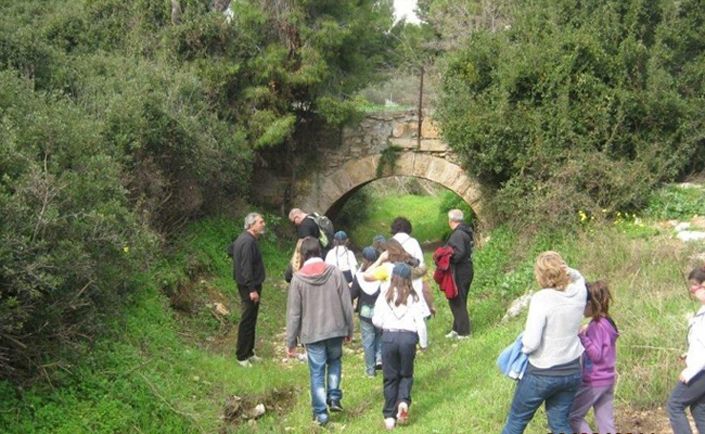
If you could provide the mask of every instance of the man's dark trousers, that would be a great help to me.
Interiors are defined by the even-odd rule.
[[[473,279],[473,270],[472,265],[470,262],[469,273],[465,269],[462,278],[456,278],[456,282],[458,283],[458,294],[455,298],[448,300],[450,309],[454,320],[452,330],[456,331],[461,336],[468,336],[471,331],[471,324],[468,311],[467,304],[469,289]]]
[[[249,291],[238,288],[241,300],[241,317],[238,329],[238,338],[236,352],[237,361],[243,361],[248,359],[254,355],[255,337],[255,331],[259,307],[259,302],[255,303],[250,298]],[[255,290],[261,294],[261,286]]]

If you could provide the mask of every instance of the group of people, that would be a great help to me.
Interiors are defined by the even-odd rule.
[[[322,246],[315,219],[296,207],[289,214],[290,221],[296,225],[299,240],[285,277],[290,280],[287,304],[287,351],[290,356],[296,355],[298,343],[304,345],[309,365],[313,419],[322,426],[328,422],[331,412],[342,411],[342,392],[340,387],[342,344],[353,337],[353,301],[358,314],[364,353],[366,376],[373,378],[380,369],[383,377],[384,400],[383,413],[385,426],[389,429],[408,420],[413,380],[413,370],[417,347],[424,349],[427,345],[426,321],[434,312],[431,292],[423,278],[427,270],[420,243],[411,236],[412,226],[408,219],[398,216],[391,224],[391,238],[375,237],[373,244],[362,249],[361,265],[348,246],[348,236],[343,230],[334,233],[332,246]],[[454,325],[448,337],[466,338],[470,332],[470,323],[466,305],[467,295],[472,279],[472,232],[464,222],[461,210],[452,210],[449,214],[449,225],[453,230],[447,245],[454,250],[452,261],[460,296],[453,303]]]
[[[342,412],[341,367],[342,345],[353,338],[353,312],[359,316],[366,374],[372,378],[382,370],[384,402],[382,411],[386,429],[408,421],[416,350],[428,346],[426,322],[434,310],[423,279],[426,269],[420,245],[411,235],[411,223],[401,216],[393,221],[391,238],[375,237],[371,246],[363,248],[360,263],[347,246],[348,237],[342,230],[334,234],[332,247],[328,250],[321,246],[316,222],[300,209],[293,209],[288,217],[296,225],[299,238],[290,265],[287,311],[287,354],[295,357],[299,345],[304,345],[309,368],[313,421],[322,425],[327,423],[331,412]],[[541,289],[532,296],[524,331],[504,354],[510,354],[508,363],[518,379],[503,433],[522,433],[540,406],[544,403],[551,432],[593,432],[584,418],[592,407],[600,433],[616,433],[613,406],[616,371],[616,342],[620,332],[609,313],[612,296],[605,281],[587,283],[578,271],[569,267],[557,252],[548,251],[540,254],[535,263],[534,274]],[[678,434],[692,432],[684,411],[689,406],[699,432],[705,433],[705,269],[695,269],[688,276],[691,292],[703,305],[692,320],[688,335],[689,349],[683,356],[686,365],[668,401],[667,408],[673,431]],[[229,247],[242,306],[242,314],[238,331],[237,360],[244,367],[259,359],[254,353],[254,329],[264,273],[263,263],[256,241],[264,231],[265,223],[260,214],[252,213],[245,218],[245,230]],[[464,222],[461,210],[450,210],[448,217],[452,231],[446,243],[451,252],[452,273],[456,296],[448,300],[454,322],[447,338],[462,339],[469,336],[471,327],[467,309],[467,295],[473,277],[472,258],[472,231]],[[581,327],[583,317],[591,319]]]
[[[373,379],[382,370],[384,390],[383,422],[388,429],[407,421],[411,402],[414,361],[418,345],[424,350],[427,345],[426,322],[435,312],[431,290],[423,278],[428,269],[419,242],[411,236],[412,226],[408,219],[398,216],[391,224],[391,237],[375,236],[371,245],[362,249],[361,264],[348,246],[348,235],[343,231],[335,232],[331,246],[321,244],[321,231],[314,217],[295,207],[288,216],[297,229],[297,243],[285,275],[288,282],[286,350],[290,357],[298,356],[298,346],[303,345],[308,363],[313,420],[320,425],[327,424],[331,412],[342,411],[341,371],[342,345],[353,338],[353,313],[358,313],[367,376]],[[264,273],[262,257],[256,242],[265,229],[265,223],[260,213],[246,215],[244,230],[230,246],[227,252],[233,257],[233,273],[241,299],[242,313],[238,329],[237,360],[242,367],[249,367],[260,359],[254,352],[254,334]],[[450,269],[458,295],[449,300],[454,319],[448,338],[463,339],[470,335],[470,323],[467,307],[467,298],[473,275],[472,258],[473,237],[471,228],[464,223],[462,211],[455,209],[448,213],[451,232],[447,244],[450,251]]]
[[[517,341],[520,352],[505,351],[513,355],[502,362],[516,367],[525,356],[526,360],[519,370],[519,379],[502,434],[522,433],[538,408],[544,403],[550,430],[555,433],[594,433],[584,418],[592,407],[599,433],[616,433],[613,408],[616,374],[616,346],[619,330],[609,313],[612,296],[605,281],[587,283],[578,271],[569,268],[558,253],[549,251],[539,254],[535,267],[535,277],[542,289],[531,297],[525,328]],[[688,350],[681,357],[685,365],[667,402],[667,413],[674,434],[688,434],[693,433],[685,411],[689,407],[699,434],[705,434],[705,267],[692,269],[688,276],[690,293],[700,302],[701,307],[690,321],[688,336]],[[591,319],[589,323],[581,326],[582,315]]]

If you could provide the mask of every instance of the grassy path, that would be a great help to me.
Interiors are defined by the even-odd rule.
[[[285,359],[283,334],[286,286],[280,276],[290,253],[290,245],[271,231],[262,242],[268,274],[258,326],[257,351],[266,361],[251,369],[240,368],[234,361],[234,346],[239,310],[225,247],[239,229],[239,222],[211,218],[192,226],[172,255],[146,274],[144,291],[132,297],[129,308],[113,321],[111,333],[95,343],[79,366],[62,366],[54,386],[36,386],[20,391],[0,382],[0,431],[15,433],[151,433],[312,432],[306,364]],[[430,349],[417,357],[411,425],[403,428],[404,433],[500,432],[513,392],[513,382],[501,376],[494,364],[497,353],[522,330],[524,315],[503,324],[499,321],[510,300],[533,288],[532,263],[537,252],[549,248],[557,249],[590,279],[608,278],[616,299],[613,314],[622,334],[618,344],[618,368],[620,375],[616,397],[618,427],[623,432],[664,432],[667,426],[661,407],[680,369],[677,355],[684,349],[685,317],[698,307],[687,298],[682,276],[701,247],[675,242],[668,232],[621,225],[588,226],[577,233],[555,234],[524,241],[503,227],[483,236],[484,241],[475,254],[476,275],[471,290],[469,307],[474,329],[473,338],[459,343],[444,339],[451,322],[447,302],[436,292],[437,316],[429,321]],[[358,433],[382,432],[381,378],[365,378],[358,330],[353,344],[346,346],[343,367],[344,413],[332,417],[332,424],[323,431]],[[268,412],[255,422],[225,420],[225,405],[233,394],[243,398],[246,405],[264,402]],[[545,416],[540,411],[528,427],[527,433],[547,433]],[[214,302],[221,302],[231,311],[225,318],[214,313]],[[278,218],[270,216],[272,227]]]

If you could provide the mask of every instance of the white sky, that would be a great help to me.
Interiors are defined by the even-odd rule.
[[[398,20],[405,16],[408,23],[419,23],[419,19],[416,16],[413,11],[416,6],[416,0],[394,0],[395,19]]]

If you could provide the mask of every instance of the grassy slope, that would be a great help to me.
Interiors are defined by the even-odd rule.
[[[446,215],[439,211],[442,200],[442,196],[427,196],[405,195],[403,196],[391,196],[372,200],[369,206],[369,220],[359,221],[355,227],[349,228],[340,228],[349,232],[349,236],[355,245],[363,247],[371,244],[374,236],[380,234],[386,237],[390,236],[390,224],[397,215],[407,217],[412,223],[414,236],[422,243],[438,241],[449,231]]]
[[[282,336],[286,290],[278,277],[286,262],[289,246],[278,242],[271,233],[262,244],[269,272],[258,328],[258,352],[266,358],[265,364],[245,371],[234,364],[234,330],[238,315],[229,262],[222,250],[239,226],[229,220],[215,219],[194,224],[171,260],[160,264],[145,280],[145,291],[134,298],[122,321],[114,322],[115,336],[101,340],[81,365],[66,367],[63,387],[52,390],[35,388],[26,391],[20,400],[10,387],[0,384],[0,427],[6,432],[215,432],[224,427],[226,432],[306,432],[311,431],[307,366],[297,362],[283,363]],[[475,254],[476,279],[471,290],[470,310],[475,330],[472,340],[454,344],[443,339],[451,321],[446,302],[437,297],[438,316],[429,323],[431,348],[417,360],[414,390],[413,422],[404,432],[499,432],[511,399],[514,383],[500,376],[493,364],[497,354],[522,328],[523,316],[502,325],[498,322],[509,299],[534,287],[531,268],[536,252],[551,247],[558,250],[589,278],[608,278],[616,297],[614,316],[622,333],[619,343],[617,406],[618,421],[627,408],[653,409],[664,401],[680,367],[675,357],[684,349],[685,315],[697,308],[686,295],[682,276],[694,248],[685,247],[663,235],[652,236],[630,225],[588,226],[584,232],[569,236],[554,234],[528,242],[520,240],[504,228],[498,228]],[[334,415],[332,429],[363,433],[381,429],[381,378],[365,379],[358,335],[344,356],[344,415]],[[285,401],[277,414],[269,413],[254,425],[226,425],[219,419],[226,396],[232,394],[270,399],[274,390],[293,391],[293,398]],[[192,316],[175,315],[154,282],[165,287],[187,287],[192,297],[199,301]],[[216,320],[204,303],[214,299],[224,300],[234,313],[224,324]],[[526,432],[546,433],[545,417],[539,413]],[[413,223],[430,213],[418,206],[403,208]],[[189,287],[190,275],[200,277]],[[619,425],[624,432],[636,427]],[[637,431],[648,431],[654,427],[642,426]]]

